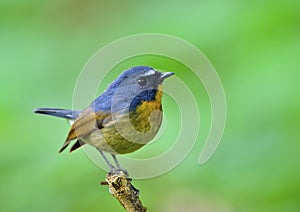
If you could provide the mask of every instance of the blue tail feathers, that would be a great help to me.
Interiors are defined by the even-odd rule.
[[[68,119],[76,119],[79,115],[81,111],[76,111],[63,109],[47,108],[35,108],[33,112],[35,113],[47,115],[63,118]]]

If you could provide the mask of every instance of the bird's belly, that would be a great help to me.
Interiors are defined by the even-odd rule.
[[[91,134],[90,135],[90,136],[84,139],[84,142],[89,144],[100,150],[114,154],[124,154],[128,153],[133,152],[142,147],[144,145],[136,144],[132,143],[123,138],[117,138],[120,136],[115,136],[108,139],[110,140],[105,139],[101,134],[99,137],[99,132],[95,132]]]

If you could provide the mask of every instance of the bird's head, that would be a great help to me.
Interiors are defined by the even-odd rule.
[[[158,87],[164,80],[165,79],[174,74],[173,72],[160,72],[148,66],[136,66],[131,68],[130,68],[122,72],[119,76],[109,87],[109,89],[114,89],[127,88],[131,88],[137,92],[145,90],[157,89]]]
[[[108,95],[111,100],[113,106],[115,103],[115,107],[111,110],[118,110],[122,108],[130,107],[131,111],[143,101],[151,101],[155,100],[159,87],[163,82],[167,78],[173,75],[173,72],[160,72],[148,66],[135,66],[124,71],[120,74],[116,80],[111,83],[103,94],[103,95],[99,97],[99,100],[103,99],[104,95],[106,98]]]

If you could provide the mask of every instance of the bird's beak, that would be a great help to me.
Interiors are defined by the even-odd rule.
[[[162,81],[167,78],[175,74],[174,72],[162,72],[160,78],[161,82]]]

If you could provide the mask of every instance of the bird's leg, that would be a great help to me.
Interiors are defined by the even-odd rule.
[[[118,169],[121,169],[120,165],[117,159],[115,154],[111,154],[112,157]]]
[[[116,168],[112,165],[103,152],[104,151],[102,151],[98,149],[99,152],[109,167],[110,168],[110,172],[112,172],[113,173],[115,169]]]
[[[122,171],[126,176],[129,176],[127,170],[121,168],[120,164],[119,163],[115,154],[111,154],[112,157],[116,165],[118,171]]]

